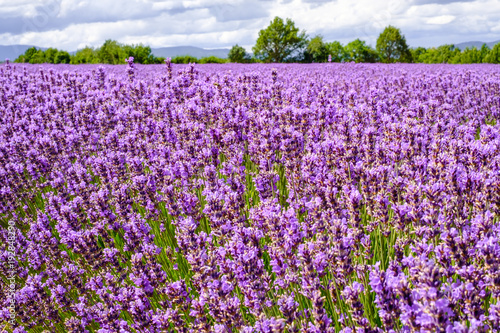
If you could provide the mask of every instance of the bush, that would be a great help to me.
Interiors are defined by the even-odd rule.
[[[210,57],[205,57],[200,59],[199,62],[201,64],[207,64],[211,63],[222,64],[227,62],[227,60],[222,58],[220,58],[213,56],[208,56]]]
[[[175,64],[182,64],[197,63],[198,61],[199,60],[195,57],[187,55],[182,55],[184,56],[177,56],[171,59],[171,62]]]

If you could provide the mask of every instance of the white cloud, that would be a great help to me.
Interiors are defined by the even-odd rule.
[[[456,17],[452,15],[440,15],[442,16],[437,16],[426,19],[426,23],[428,24],[432,24],[441,25],[451,23]]]
[[[44,47],[52,46],[72,51],[86,45],[99,46],[107,39],[114,39],[126,43],[144,43],[154,47],[184,45],[190,45],[208,48],[229,47],[235,44],[243,45],[248,49],[254,44],[260,29],[265,28],[274,17],[291,18],[299,28],[307,31],[308,35],[322,34],[326,41],[338,40],[344,44],[359,37],[375,46],[376,39],[385,26],[390,24],[401,28],[411,46],[434,46],[451,42],[456,43],[471,40],[491,41],[499,39],[500,3],[496,0],[472,0],[468,1],[440,0],[391,0],[385,1],[359,0],[205,0],[75,0],[0,0],[0,44],[32,44]]]

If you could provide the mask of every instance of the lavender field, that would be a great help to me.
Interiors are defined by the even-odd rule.
[[[133,65],[116,66],[2,64],[0,68],[0,331],[19,332],[227,332],[500,332],[500,69],[499,65],[327,64]]]

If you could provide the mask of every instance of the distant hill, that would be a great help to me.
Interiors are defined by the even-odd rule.
[[[211,56],[215,56],[221,58],[227,58],[230,49],[206,49],[190,46],[178,46],[176,47],[152,48],[152,53],[157,57],[170,57],[172,58],[178,56],[189,55],[197,58],[201,58]]]
[[[463,50],[468,47],[469,48],[475,47],[478,49],[480,49],[485,42],[477,41],[468,41],[470,42],[465,42],[457,44],[455,44],[455,47],[460,48],[458,49]],[[485,44],[490,48],[491,48],[498,43],[500,43],[500,40],[496,40],[498,41],[495,41],[487,43]]]

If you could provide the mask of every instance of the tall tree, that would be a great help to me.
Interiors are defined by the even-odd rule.
[[[412,60],[417,63],[419,63],[424,62],[423,57],[426,54],[427,50],[426,48],[422,47],[418,47],[410,49],[410,51],[412,54]]]
[[[457,56],[460,56],[461,51],[452,44],[446,44],[440,46],[436,48],[434,47],[427,49],[427,51],[419,56],[419,61],[430,64],[433,63],[451,63],[454,58],[455,60]]]
[[[483,43],[483,44],[480,50],[480,54],[481,60],[480,62],[483,62],[487,55],[489,54],[490,50],[490,49],[487,44]]]
[[[305,31],[300,32],[291,19],[287,18],[285,23],[282,18],[276,17],[274,19],[266,29],[260,30],[256,44],[252,49],[256,57],[257,57],[266,62],[287,62],[297,60],[303,55],[303,51],[307,44],[307,37]]]
[[[493,46],[493,47],[488,53],[483,60],[483,62],[488,63],[499,64],[500,62],[500,43],[498,43]]]
[[[48,63],[55,63],[55,59],[57,54],[59,51],[58,49],[54,48],[47,48],[49,49],[45,50],[44,55],[45,61]]]
[[[239,63],[246,63],[250,61],[250,57],[244,48],[237,44],[232,47],[230,51],[229,50],[228,58],[230,62]]]
[[[134,57],[134,63],[147,64],[161,63],[157,59],[153,54],[150,46],[146,46],[142,44],[136,45],[123,45],[122,48],[125,54],[126,54],[126,58],[130,57]]]
[[[54,58],[54,62],[52,63],[59,64],[69,64],[71,59],[70,54],[66,51],[59,51]]]
[[[94,48],[88,46],[84,48],[77,51],[75,55],[71,57],[71,64],[82,64],[87,63],[92,64],[97,63],[99,62],[97,52]]]
[[[466,47],[465,49],[453,57],[451,61],[448,62],[451,63],[459,63],[464,64],[481,63],[482,61],[481,52],[475,47],[471,47],[473,48]]]
[[[308,62],[326,62],[328,58],[328,49],[326,44],[325,44],[321,35],[317,35],[308,41],[307,48],[305,54],[305,60]]]
[[[326,46],[328,54],[331,55],[333,63],[334,62],[341,62],[346,60],[347,58],[347,54],[344,47],[340,42],[336,41],[328,43],[326,43]]]
[[[360,62],[364,62],[373,63],[378,61],[379,59],[377,52],[370,46],[365,43],[367,42],[357,39],[346,45],[345,50],[347,55],[347,59],[351,61]]]
[[[412,62],[412,56],[411,52],[408,47],[405,37],[401,33],[400,29],[390,25],[389,24],[379,36],[377,40],[376,47],[382,61],[387,63],[402,62]]]
[[[24,54],[20,55],[14,62],[22,63],[26,62],[30,62],[33,57],[34,57],[38,50],[36,47],[31,47],[27,49]]]
[[[116,41],[112,40],[106,40],[102,46],[98,49],[97,53],[100,63],[113,64],[120,64],[125,63],[126,54],[123,49],[122,45]]]
[[[44,51],[40,49],[34,53],[29,62],[29,63],[34,64],[41,64],[46,62],[44,55]]]

